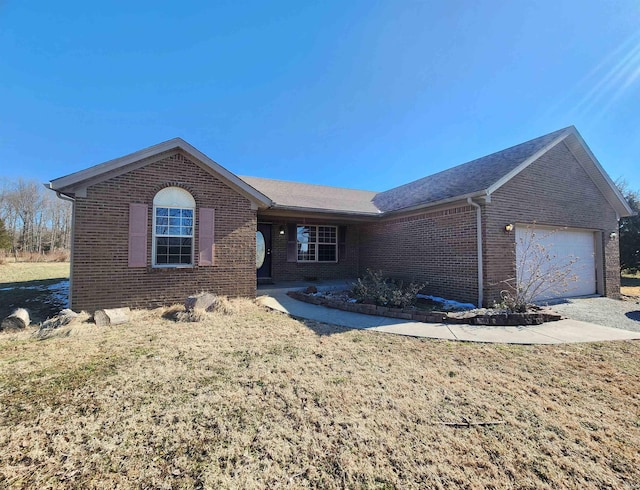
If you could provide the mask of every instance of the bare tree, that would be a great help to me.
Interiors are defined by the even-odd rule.
[[[40,253],[69,248],[70,242],[71,216],[71,207],[69,202],[58,199],[38,182],[22,179],[12,182],[5,179],[0,184],[0,216],[11,239],[11,247],[16,255],[20,252],[35,253]]]
[[[515,258],[515,277],[500,282],[506,287],[501,291],[502,305],[512,312],[525,312],[535,301],[548,297],[549,294],[556,295],[570,291],[570,283],[578,280],[578,276],[574,272],[572,267],[577,261],[577,257],[560,258],[553,253],[552,246],[549,246],[549,239],[559,230],[537,230],[534,225],[526,228],[526,232],[519,239],[516,245]]]
[[[630,189],[628,182],[624,179],[620,178],[615,182],[618,188],[629,204],[630,208],[637,214],[627,217],[621,218],[619,225],[620,263],[621,270],[628,270],[632,272],[640,270],[640,191]]]

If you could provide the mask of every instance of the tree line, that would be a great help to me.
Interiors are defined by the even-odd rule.
[[[620,251],[620,264],[621,270],[628,270],[634,272],[640,271],[640,191],[630,189],[628,183],[623,179],[619,179],[616,183],[620,191],[625,198],[636,215],[620,219],[619,229]]]
[[[14,254],[29,253],[36,253],[41,254],[70,249],[71,239],[71,231],[72,211],[70,202],[58,198],[55,193],[47,189],[39,182],[20,178],[16,180],[0,180],[0,249],[9,250]]]

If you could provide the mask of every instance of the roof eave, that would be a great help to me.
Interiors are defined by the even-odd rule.
[[[448,198],[426,203],[422,203],[407,207],[385,212],[380,215],[383,218],[392,217],[394,216],[430,208],[440,206],[458,201],[464,201],[468,198],[475,198],[488,197],[489,195],[486,189]]]
[[[608,199],[620,217],[624,217],[633,216],[635,213],[616,185],[611,179],[602,166],[582,137],[575,127],[572,127],[572,133],[583,147],[588,156],[594,165],[608,185],[610,192],[614,195],[614,200]]]
[[[486,193],[490,195],[500,188],[538,159],[570,135],[576,129],[573,127],[569,128],[550,143],[545,146],[526,159],[518,166],[506,174],[486,189]]]
[[[180,138],[174,138],[172,139],[152,146],[121,157],[116,158],[64,176],[53,180],[50,183],[52,189],[61,189],[70,188],[101,175],[120,168],[134,162],[145,159],[170,150],[179,148],[181,143],[187,143]]]
[[[268,209],[296,212],[318,213],[323,214],[339,214],[351,216],[375,217],[383,215],[381,213],[367,212],[351,210],[343,210],[323,208],[317,208],[298,206],[280,205],[275,203]]]
[[[580,134],[574,126],[570,126],[560,135],[550,143],[524,161],[517,167],[490,186],[487,190],[487,194],[491,195],[493,193],[554,147],[571,136],[575,136],[579,143],[584,149],[592,163],[608,185],[608,189],[600,189],[603,193],[616,212],[619,217],[630,216],[633,212],[615,184],[605,171]],[[611,194],[612,198],[606,195]]]
[[[198,160],[212,171],[221,177],[227,184],[262,208],[267,208],[273,204],[270,198],[251,186],[181,138],[174,138],[162,143],[138,151],[50,181],[49,185],[50,189],[70,194],[75,194],[77,190],[85,191],[87,186],[101,181],[101,177],[109,178],[120,170],[139,161],[173,150],[182,150]]]

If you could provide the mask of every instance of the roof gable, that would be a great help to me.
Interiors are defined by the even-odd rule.
[[[347,215],[376,216],[409,211],[474,197],[489,196],[559,143],[564,142],[619,216],[628,216],[634,213],[575,128],[571,126],[486,156],[380,193],[366,191],[251,177],[239,178],[179,137],[139,151],[51,181],[48,187],[60,193],[77,196],[86,195],[86,187],[146,165],[162,154],[177,150],[185,152],[204,168],[260,207],[300,212],[338,213]]]
[[[635,214],[618,189],[589,148],[575,127],[571,126],[565,129],[559,138],[540,151],[536,153],[506,174],[485,190],[489,196],[508,182],[560,142],[564,143],[578,163],[584,170],[615,211],[618,217],[629,216]]]
[[[505,182],[518,173],[523,168],[559,142],[565,135],[570,128],[566,128],[454,167],[409,183],[380,193],[375,197],[374,202],[382,211],[387,212],[426,206],[442,202],[480,195],[486,195],[491,188],[497,184]]]
[[[49,187],[53,190],[65,194],[80,196],[86,195],[86,187],[125,173],[155,161],[158,156],[177,150],[185,152],[205,169],[220,179],[236,191],[261,207],[267,207],[271,205],[270,199],[185,141],[180,138],[175,138],[135,152],[50,181]]]
[[[383,212],[396,212],[434,205],[450,201],[463,199],[468,197],[489,196],[559,143],[564,141],[578,161],[589,175],[619,216],[626,216],[634,214],[628,204],[581,137],[575,127],[571,126],[506,149],[378,194],[372,202]]]

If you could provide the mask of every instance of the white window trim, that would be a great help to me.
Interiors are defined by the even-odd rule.
[[[339,252],[339,234],[338,226],[332,225],[326,225],[322,224],[318,225],[300,224],[296,224],[296,261],[299,263],[315,263],[324,264],[339,263],[339,258],[338,256]],[[298,252],[297,248],[299,243],[300,243],[297,238],[297,229],[300,227],[312,227],[316,228],[316,242],[308,242],[316,245],[315,260],[300,260],[298,257]],[[319,245],[335,245],[335,260],[331,261],[318,261]],[[318,227],[334,228],[335,232],[336,239],[335,243],[328,243],[319,241]]]
[[[190,193],[184,189],[177,187],[168,187],[158,192],[154,198],[152,214],[152,267],[165,269],[172,268],[195,268],[195,239],[196,217],[195,201]],[[156,233],[156,208],[163,208],[184,209],[192,211],[192,233],[190,237],[180,235],[181,238],[191,238],[191,258],[189,264],[157,264],[157,240],[158,236]],[[166,235],[168,237],[177,237],[174,235]]]
[[[157,206],[153,205],[153,227],[152,234],[153,238],[152,243],[152,266],[155,268],[193,268],[195,263],[194,258],[195,230],[195,208],[178,208],[174,206],[157,205]],[[193,214],[192,236],[161,235],[159,236],[186,238],[191,238],[192,242],[191,247],[191,262],[188,264],[158,264],[156,252],[158,235],[156,233],[156,208],[162,208],[185,209],[191,210]]]

